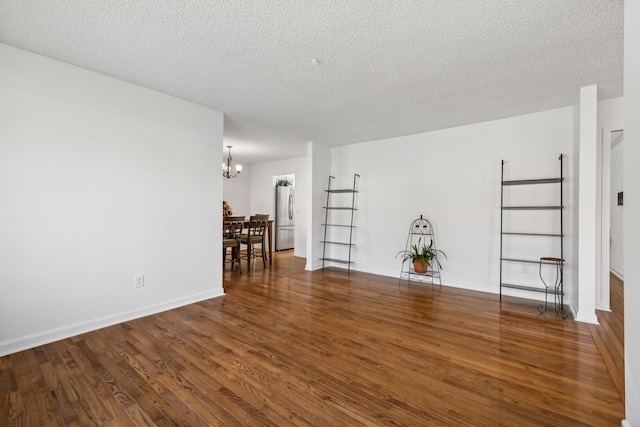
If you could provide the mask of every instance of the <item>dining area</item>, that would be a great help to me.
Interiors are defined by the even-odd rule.
[[[223,270],[229,265],[232,272],[243,273],[243,262],[246,262],[246,271],[255,270],[258,264],[257,259],[261,258],[263,268],[270,266],[272,262],[273,223],[268,214],[255,214],[248,217],[241,215],[234,215],[227,203],[223,201],[223,237],[222,242]]]

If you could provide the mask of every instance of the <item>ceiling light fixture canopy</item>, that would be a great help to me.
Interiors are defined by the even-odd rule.
[[[241,172],[242,168],[242,165],[237,164],[235,167],[236,172],[235,173],[231,173],[231,167],[232,157],[230,151],[232,147],[233,146],[227,146],[228,150],[228,156],[226,161],[227,162],[222,164],[223,173],[222,175],[228,179],[237,177]]]

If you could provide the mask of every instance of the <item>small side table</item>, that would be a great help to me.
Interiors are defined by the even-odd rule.
[[[541,257],[539,263],[539,276],[545,288],[545,301],[544,306],[542,305],[538,306],[538,310],[541,314],[547,311],[547,297],[550,292],[554,295],[554,308],[557,313],[561,314],[563,319],[568,317],[564,310],[563,298],[564,294],[563,289],[563,271],[564,259],[553,257]],[[542,273],[542,268],[543,264],[550,264],[555,266],[556,272],[554,284],[547,284],[544,279]]]

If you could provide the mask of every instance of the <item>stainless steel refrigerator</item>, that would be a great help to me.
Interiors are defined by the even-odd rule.
[[[275,200],[276,204],[275,227],[275,250],[282,250],[294,248],[294,239],[295,221],[294,208],[295,204],[294,189],[290,186],[276,186],[276,195]]]

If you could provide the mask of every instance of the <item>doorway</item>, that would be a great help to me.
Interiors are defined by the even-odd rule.
[[[610,291],[610,273],[616,274],[622,281],[623,277],[623,223],[622,219],[624,198],[623,186],[623,141],[624,137],[622,129],[613,130],[603,129],[602,142],[602,161],[601,202],[601,245],[600,285],[596,299],[599,303],[597,309],[609,311],[611,306]]]
[[[289,250],[293,250],[295,246],[296,201],[295,200],[295,174],[287,174],[285,175],[277,175],[273,176],[273,183],[275,190],[275,201],[274,205],[275,217],[275,222],[274,226],[275,232],[275,251]]]
[[[623,208],[624,202],[623,179],[624,135],[622,130],[603,129],[602,141],[601,222],[601,238],[600,293],[596,295],[596,300],[601,299],[597,314],[600,325],[588,325],[595,342],[615,386],[623,402],[625,398],[624,353],[624,276],[623,253]]]
[[[619,130],[611,132],[611,147],[610,190],[610,257],[609,266],[611,271],[620,279],[624,279],[623,246],[623,207],[624,203],[623,180],[624,135],[622,130]]]

